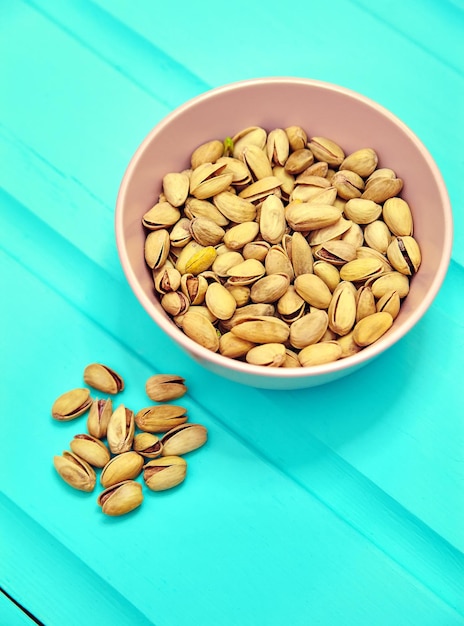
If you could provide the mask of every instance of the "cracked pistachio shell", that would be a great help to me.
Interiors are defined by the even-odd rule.
[[[328,204],[293,202],[288,205],[286,209],[286,218],[289,225],[294,231],[306,231],[319,229],[333,224],[339,220],[340,216],[340,211],[335,207]]]
[[[289,155],[290,146],[288,137],[286,132],[282,128],[277,128],[270,131],[267,137],[266,148],[267,157],[271,163],[283,166],[285,163]]]
[[[381,220],[376,220],[366,225],[364,232],[364,238],[366,245],[376,250],[382,254],[385,254],[391,239],[391,234],[385,222]]]
[[[224,253],[217,256],[213,263],[212,267],[212,271],[216,274],[221,278],[228,278],[228,270],[238,265],[244,261],[244,258],[240,252],[236,251],[230,251]]]
[[[249,184],[252,180],[251,174],[246,165],[242,160],[231,157],[224,156],[217,160],[217,164],[224,164],[225,166],[223,173],[228,173],[232,175],[232,185],[240,187]]]
[[[169,232],[163,228],[157,230],[151,231],[147,236],[145,240],[145,246],[144,250],[145,260],[147,264],[151,269],[155,269],[161,267],[166,261],[168,257],[170,249],[170,241]]]
[[[371,180],[370,184],[366,186],[364,191],[361,197],[364,199],[368,199],[378,203],[383,203],[388,199],[398,195],[401,191],[403,187],[403,180],[399,178],[386,178],[378,177]]]
[[[360,351],[362,348],[354,341],[353,336],[353,330],[347,334],[336,339],[337,342],[341,348],[342,352],[341,353],[341,358],[345,358],[353,355]]]
[[[306,304],[304,300],[299,296],[294,287],[294,285],[289,285],[285,293],[281,296],[277,302],[277,310],[282,320],[289,324],[294,322],[302,317],[304,313]]]
[[[355,259],[356,257],[356,248],[351,243],[341,240],[331,240],[317,246],[313,251],[316,258],[327,262],[337,266],[342,266],[346,263]]]
[[[313,311],[304,315],[299,319],[291,324],[290,329],[290,344],[297,349],[301,349],[309,345],[314,344],[320,341],[324,335],[328,327],[328,316],[326,312],[315,308]]]
[[[53,418],[59,421],[68,421],[76,418],[82,415],[91,407],[92,403],[89,390],[84,388],[77,388],[64,393],[56,399],[52,406],[51,413]]]
[[[205,348],[214,352],[217,352],[219,347],[219,339],[217,330],[209,320],[205,316],[193,311],[187,311],[184,316],[182,322],[182,329],[187,336],[194,341]]]
[[[345,158],[344,150],[340,146],[330,139],[325,137],[312,137],[308,145],[314,156],[317,160],[326,162],[330,166],[339,167]]]
[[[200,145],[194,150],[191,156],[191,165],[192,169],[196,169],[200,165],[204,163],[214,163],[224,154],[224,144],[218,140],[211,140]]]
[[[315,275],[319,277],[328,287],[332,293],[340,281],[340,275],[339,271],[335,266],[331,264],[326,261],[321,261],[319,260],[314,263],[313,267],[313,271]]]
[[[174,248],[180,248],[186,246],[192,238],[190,231],[190,219],[186,217],[183,217],[178,220],[169,233],[170,243]]]
[[[216,223],[219,226],[224,227],[230,222],[216,207],[211,201],[198,199],[193,197],[189,197],[186,202],[184,212],[188,219],[191,220],[197,217],[204,217],[209,219]]]
[[[240,338],[257,343],[284,343],[288,339],[290,332],[288,325],[281,320],[272,316],[261,316],[258,315],[249,317],[245,316],[241,317],[231,328],[231,332]]]
[[[275,308],[273,304],[249,304],[238,308],[237,308],[235,313],[230,320],[223,321],[221,325],[224,332],[230,331],[232,327],[241,321],[258,316],[273,316],[275,312]]]
[[[247,221],[235,225],[226,230],[223,239],[224,243],[230,250],[237,251],[242,249],[247,243],[251,243],[256,237],[259,231],[259,224],[254,221]]]
[[[331,330],[338,335],[342,336],[348,334],[352,329],[356,321],[356,290],[352,284],[343,280],[337,286],[333,293],[332,299],[328,308],[328,323]]]
[[[150,230],[165,229],[170,227],[177,223],[181,216],[180,211],[168,202],[164,201],[165,202],[159,202],[143,215],[142,222],[145,227]]]
[[[284,205],[281,199],[274,195],[269,195],[261,205],[259,223],[259,230],[263,239],[272,244],[276,244],[281,241],[287,227],[285,216],[285,210]]]
[[[215,195],[213,199],[214,206],[230,221],[238,224],[243,222],[255,220],[257,211],[256,207],[249,201],[229,191],[223,191],[223,192]]]
[[[387,257],[394,269],[405,275],[412,275],[416,273],[421,263],[421,254],[419,246],[416,240],[410,236],[406,236],[402,237],[396,237],[392,240],[387,249]]]
[[[301,148],[292,152],[289,156],[284,165],[285,171],[292,175],[297,175],[305,171],[308,167],[314,163],[314,155],[309,149],[305,148]]]
[[[239,358],[245,356],[249,350],[256,345],[254,342],[248,341],[240,338],[229,331],[223,334],[222,334],[219,340],[219,353],[224,356],[231,358]]]
[[[324,228],[313,230],[308,236],[308,242],[312,247],[340,237],[349,230],[353,221],[345,219],[342,215],[336,222]]]
[[[148,462],[144,467],[143,478],[147,487],[153,491],[163,491],[174,487],[180,484],[185,479],[187,470],[187,463],[182,457],[175,455],[170,455]]]
[[[348,200],[354,198],[360,197],[362,192],[364,189],[364,181],[359,175],[352,171],[340,169],[333,176],[330,183],[335,187],[339,196],[344,199]]]
[[[385,200],[383,207],[383,218],[386,224],[392,233],[397,236],[411,236],[413,233],[413,217],[408,203],[401,198],[395,197]]]
[[[87,420],[87,429],[90,435],[99,439],[106,437],[108,424],[113,411],[112,401],[109,397],[108,399],[95,399],[92,403]]]
[[[237,304],[232,294],[220,283],[211,283],[207,289],[205,297],[205,303],[208,308],[215,317],[220,320],[230,319],[235,312]]]
[[[370,345],[376,341],[389,330],[393,323],[393,318],[388,312],[376,312],[358,321],[353,331],[353,338],[356,344],[362,347]]]
[[[214,324],[217,320],[205,305],[191,305],[188,310],[204,316],[212,323]],[[182,329],[183,320],[185,313],[173,317],[173,321]]]
[[[409,280],[407,276],[397,271],[391,271],[379,277],[370,284],[373,293],[375,298],[378,299],[382,298],[387,292],[396,291],[401,299],[407,296],[409,292]]]
[[[189,308],[190,305],[188,297],[183,293],[179,291],[169,292],[163,295],[160,302],[163,309],[170,315],[174,317],[185,314]]]
[[[340,166],[340,170],[351,170],[363,178],[370,176],[376,168],[378,163],[378,154],[371,148],[362,148],[348,155],[343,161]]]
[[[357,248],[356,254],[358,259],[375,259],[381,264],[383,273],[391,271],[393,269],[388,260],[386,256],[375,249],[367,246],[361,246]]]
[[[133,411],[132,411],[121,404],[112,414],[109,421],[107,431],[107,441],[110,449],[113,454],[118,454],[130,450],[133,441],[135,428],[134,415]]]
[[[96,474],[93,468],[84,460],[72,452],[64,451],[61,456],[54,456],[53,461],[55,469],[61,477],[67,484],[76,489],[81,491],[90,492],[94,489],[96,482]]]
[[[364,285],[359,288],[356,294],[356,322],[376,312],[376,305],[374,295],[370,286],[368,285]]]
[[[203,163],[193,170],[190,179],[190,192],[195,198],[203,200],[210,198],[222,192],[228,188],[232,182],[232,174],[225,174],[221,172],[226,168],[224,164]]]
[[[214,246],[220,243],[225,233],[224,229],[212,220],[206,217],[197,217],[192,219],[189,226],[190,233],[196,242],[203,246]]]
[[[388,312],[394,320],[399,313],[400,309],[401,303],[400,297],[396,291],[394,291],[385,293],[376,303],[376,308],[377,312]]]
[[[100,363],[93,363],[85,367],[83,376],[85,383],[94,388],[103,392],[103,393],[116,394],[124,389],[124,382],[121,376],[116,371],[105,365]]]
[[[157,374],[148,378],[145,385],[145,388],[147,395],[152,401],[163,402],[180,398],[186,393],[187,389],[184,378],[177,375],[165,374]]]
[[[163,178],[162,182],[164,195],[167,201],[174,207],[179,207],[183,205],[188,195],[190,182],[186,173],[168,173]]]
[[[238,307],[244,306],[249,303],[251,290],[250,287],[241,285],[232,285],[226,284],[225,287],[234,298]]]
[[[360,282],[376,276],[380,276],[383,270],[383,263],[375,258],[358,258],[346,263],[340,270],[340,277],[342,281]]]
[[[301,367],[301,365],[298,359],[298,354],[294,351],[288,348],[286,350],[285,359],[281,367],[286,368],[297,367]]]
[[[300,362],[303,367],[307,367],[325,364],[335,361],[341,358],[342,350],[337,341],[325,341],[309,345],[301,350],[298,356]]]
[[[161,439],[163,447],[162,457],[174,455],[183,455],[200,447],[206,443],[208,435],[207,429],[203,425],[190,423],[187,423],[176,427],[167,432]]]
[[[289,287],[290,281],[289,276],[284,273],[275,273],[263,277],[254,283],[251,288],[250,297],[253,303],[271,303],[275,302],[285,294]]]
[[[128,513],[141,505],[143,501],[142,485],[136,481],[130,480],[126,480],[108,488],[99,495],[97,502],[101,507],[104,514],[111,516],[119,516]]]
[[[307,135],[303,128],[296,125],[285,128],[285,132],[287,136],[291,150],[294,151],[306,147],[308,139]]]
[[[382,207],[377,203],[372,200],[364,198],[352,198],[347,201],[344,208],[345,217],[357,224],[368,224],[378,219],[382,212]]]
[[[278,343],[267,343],[265,344],[259,345],[252,348],[246,353],[246,360],[248,364],[270,367],[278,367],[282,366],[285,360],[286,350],[285,345]]]
[[[360,225],[356,223],[352,222],[350,227],[342,234],[341,238],[342,240],[352,244],[356,249],[363,245],[364,241],[364,236],[363,231]]]
[[[187,413],[187,409],[183,407],[169,404],[162,404],[144,408],[137,412],[135,416],[135,423],[140,430],[151,433],[167,432],[169,430],[186,422],[188,418]]]
[[[239,193],[239,197],[248,201],[254,204],[261,204],[267,196],[274,194],[280,198],[281,194],[280,188],[282,182],[276,177],[272,175],[258,180],[246,187]]]
[[[256,259],[251,258],[229,268],[227,271],[228,280],[230,284],[239,285],[249,285],[265,275],[266,269],[262,263]]]
[[[294,275],[294,270],[290,259],[282,245],[273,245],[269,250],[264,261],[265,273],[269,275],[277,273],[280,274],[287,274],[292,282]]]
[[[254,145],[261,149],[265,148],[267,137],[267,132],[263,127],[253,126],[241,130],[232,137],[233,147],[233,158],[240,158],[244,149],[248,146]]]
[[[255,180],[265,178],[273,175],[272,171],[272,167],[265,151],[256,145],[250,144],[243,149],[240,157],[244,162]]]
[[[84,433],[75,435],[73,439],[70,443],[70,447],[73,453],[77,455],[91,465],[95,467],[104,467],[110,459],[110,452],[103,442],[99,439],[89,434]]]
[[[295,186],[295,179],[292,175],[285,171],[284,167],[280,165],[275,165],[273,168],[273,176],[277,178],[280,182],[281,196],[287,200],[290,196]]]
[[[134,438],[133,447],[134,451],[147,458],[156,458],[160,456],[162,452],[162,446],[161,442],[157,436],[151,433],[144,432],[142,433],[138,433]]]
[[[165,261],[167,262],[160,268],[153,270],[153,279],[155,288],[157,292],[164,295],[165,294],[172,291],[177,291],[181,282],[181,276],[179,271],[173,267],[169,261]]]
[[[298,294],[310,305],[320,309],[327,309],[330,303],[332,296],[332,294],[326,283],[320,278],[317,275],[308,273],[299,275],[293,283]]]
[[[126,480],[130,480],[136,478],[141,472],[144,462],[143,457],[136,451],[130,450],[113,457],[103,468],[100,478],[101,485],[106,488]]]
[[[258,240],[258,241],[251,242],[245,245],[242,251],[243,256],[242,260],[253,258],[259,261],[264,261],[271,247],[269,243],[265,241]]]

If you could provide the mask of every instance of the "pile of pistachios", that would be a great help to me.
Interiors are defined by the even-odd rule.
[[[155,297],[172,320],[189,337],[211,351],[256,365],[276,367],[309,367],[348,357],[375,342],[390,329],[409,290],[410,280],[421,264],[421,251],[413,235],[413,219],[410,205],[401,196],[403,182],[390,167],[379,167],[379,157],[373,148],[361,148],[346,155],[342,147],[328,137],[310,136],[299,126],[269,130],[257,126],[246,128],[230,138],[209,140],[191,153],[189,169],[164,175],[161,192],[152,208],[141,217],[145,233],[145,260],[153,275]]]
[[[157,492],[172,488],[180,484],[186,477],[187,465],[183,455],[202,446],[207,441],[207,429],[199,424],[187,423],[187,409],[168,403],[183,396],[187,390],[184,378],[174,375],[158,374],[147,379],[145,387],[148,397],[158,403],[140,410],[136,414],[121,403],[115,410],[111,398],[104,399],[92,398],[88,388],[76,388],[63,394],[54,401],[52,408],[52,417],[59,421],[69,421],[87,413],[87,432],[76,434],[69,445],[70,450],[54,457],[54,466],[63,480],[75,489],[87,492],[94,491],[97,481],[96,467],[101,469],[99,480],[104,490],[99,494],[97,501],[105,515],[119,516],[129,512],[140,506],[143,500],[142,484],[135,479],[142,473],[144,483],[149,490]],[[121,376],[111,368],[100,363],[92,363],[85,368],[83,378],[87,385],[106,394],[115,395],[124,389],[124,382]]]

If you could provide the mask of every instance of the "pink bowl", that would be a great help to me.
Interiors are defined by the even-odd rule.
[[[433,159],[425,147],[406,125],[380,105],[354,92],[338,86],[313,80],[287,77],[242,81],[211,90],[187,102],[175,110],[154,127],[134,154],[124,175],[117,199],[115,223],[118,252],[126,277],[137,298],[158,326],[199,363],[208,369],[231,380],[256,387],[276,389],[292,389],[310,387],[333,381],[365,365],[401,339],[422,318],[439,291],[450,261],[452,242],[452,212],[445,184]],[[284,128],[291,125],[301,125],[309,135],[328,136],[342,146],[346,154],[363,147],[372,147],[379,154],[379,167],[391,167],[404,182],[402,197],[410,204],[414,219],[415,235],[421,246],[423,260],[419,271],[412,280],[410,291],[392,328],[378,341],[355,355],[332,363],[310,368],[268,368],[240,362],[209,351],[188,338],[167,316],[154,295],[152,278],[144,260],[144,245],[145,235],[140,218],[156,201],[161,190],[162,177],[167,173],[189,168],[189,155],[199,145],[211,139],[222,139],[250,126],[260,126],[270,130],[277,127]]]

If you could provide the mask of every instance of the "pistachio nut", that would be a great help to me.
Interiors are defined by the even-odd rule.
[[[284,248],[280,245],[273,245],[269,250],[264,261],[265,273],[269,275],[277,273],[278,274],[288,274],[290,281],[293,280],[294,272],[292,264]]]
[[[372,200],[364,198],[353,198],[348,200],[344,208],[345,217],[357,224],[368,224],[378,219],[382,211],[382,207],[377,203]]]
[[[213,202],[206,200],[202,200],[192,197],[188,197],[185,206],[185,214],[190,221],[197,217],[204,217],[214,222],[219,226],[223,227],[228,225],[229,221],[213,203]]]
[[[219,342],[219,353],[224,356],[236,359],[245,356],[249,350],[256,345],[254,342],[243,339],[229,331],[221,335]]]
[[[185,454],[198,448],[205,444],[208,436],[207,430],[203,425],[190,423],[188,423],[175,427],[166,433],[161,440],[163,447],[162,457],[171,456],[171,455],[178,456]]]
[[[342,215],[336,222],[326,227],[312,231],[308,236],[308,243],[312,246],[318,245],[334,239],[337,239],[347,232],[353,222],[344,218]]]
[[[132,411],[121,404],[113,413],[110,418],[107,429],[107,441],[110,449],[113,454],[118,454],[130,450],[133,442],[135,428],[134,415],[133,411]]]
[[[51,413],[53,418],[60,421],[68,421],[77,418],[86,412],[92,406],[92,399],[89,390],[84,388],[77,388],[64,393],[55,400],[52,406]]]
[[[332,264],[325,261],[317,260],[313,266],[313,270],[314,274],[320,278],[328,287],[332,293],[340,281],[340,273],[338,269]]]
[[[365,199],[371,200],[377,203],[382,203],[390,198],[398,195],[401,191],[403,187],[403,180],[399,178],[386,178],[378,177],[373,179],[371,183],[366,185],[365,189],[361,197]]]
[[[142,222],[145,227],[150,230],[165,229],[172,226],[177,223],[181,216],[180,211],[168,202],[166,201],[156,203],[152,208],[143,215]]]
[[[213,204],[227,219],[234,223],[238,223],[255,220],[257,208],[251,202],[229,191],[224,191],[221,193],[216,194],[213,198]]]
[[[143,456],[134,450],[130,450],[113,457],[103,468],[100,478],[100,482],[103,487],[106,488],[126,480],[130,480],[136,478],[141,472],[144,462]]]
[[[393,323],[393,318],[388,312],[376,312],[362,319],[358,322],[356,324],[353,331],[353,339],[358,345],[362,347],[370,345],[376,341],[389,330]]]
[[[380,276],[383,270],[383,266],[382,262],[374,258],[358,258],[346,263],[340,270],[340,278],[345,281],[356,282],[361,282],[376,276]]]
[[[255,205],[261,204],[267,196],[274,194],[280,197],[281,193],[280,191],[281,181],[276,177],[272,175],[258,180],[239,192],[239,197],[248,201]]]
[[[374,295],[370,286],[363,284],[358,290],[356,294],[356,322],[376,312],[376,305]]]
[[[375,249],[368,246],[361,246],[357,248],[356,253],[358,259],[373,259],[381,264],[382,272],[383,273],[392,271],[393,269],[388,261],[386,256]]]
[[[343,281],[338,284],[333,293],[331,301],[328,308],[328,324],[330,329],[335,333],[340,336],[348,334],[354,326],[356,319],[356,300],[355,298],[356,290],[351,282]]]
[[[106,437],[108,424],[113,411],[112,401],[109,397],[108,399],[95,399],[92,403],[87,420],[87,429],[90,435],[99,439]]]
[[[233,157],[223,156],[216,162],[226,165],[222,173],[227,173],[232,175],[232,185],[238,187],[242,187],[250,183],[252,180],[251,174],[248,169],[245,163],[241,160]]]
[[[215,317],[220,320],[230,319],[235,312],[237,304],[232,294],[220,283],[211,283],[207,289],[205,297],[205,303],[208,308]]]
[[[185,334],[191,339],[200,345],[213,352],[217,352],[219,347],[219,337],[216,329],[210,321],[203,315],[197,312],[191,311],[187,311],[184,316],[182,322],[182,328]]]
[[[255,180],[265,178],[273,175],[271,164],[267,156],[265,151],[256,145],[251,144],[243,148],[240,157],[244,162]]]
[[[248,364],[270,367],[279,367],[284,363],[286,351],[285,345],[278,343],[267,343],[265,344],[259,345],[252,348],[246,353],[246,360]]]
[[[301,349],[309,345],[314,344],[320,341],[324,335],[328,327],[328,316],[326,312],[315,308],[313,311],[304,315],[299,319],[291,324],[290,329],[290,345],[297,349]]]
[[[204,143],[197,147],[191,154],[191,166],[193,170],[205,163],[214,163],[224,154],[224,146],[222,141],[215,139]]]
[[[243,151],[247,146],[254,145],[262,149],[265,147],[267,138],[267,133],[265,129],[257,126],[252,126],[241,130],[232,137],[233,149],[233,156],[236,158],[240,158]]]
[[[286,211],[286,216],[287,222],[292,229],[296,231],[306,231],[318,229],[331,225],[338,221],[340,217],[340,211],[332,205],[326,204],[295,202],[288,204]]]
[[[277,178],[281,183],[280,187],[281,193],[282,198],[288,200],[294,188],[295,184],[295,179],[292,175],[285,171],[284,167],[279,165],[273,166],[273,176]]]
[[[179,291],[169,292],[163,295],[160,302],[162,307],[166,312],[172,316],[177,316],[186,313],[190,305],[188,297],[183,293]]]
[[[101,507],[104,514],[111,516],[119,516],[130,512],[141,505],[143,501],[142,485],[136,481],[130,480],[126,480],[108,488],[99,495],[97,502]]]
[[[169,404],[162,404],[144,408],[137,412],[135,416],[135,423],[140,430],[151,433],[167,432],[169,430],[186,422],[188,418],[187,413],[187,409],[183,407]]]
[[[188,176],[184,173],[169,173],[164,176],[162,181],[163,191],[167,201],[174,207],[179,207],[183,205],[188,195],[190,182]]]
[[[153,275],[154,285],[157,292],[163,295],[171,291],[176,291],[179,287],[181,283],[181,273],[173,267],[171,263],[167,261],[163,266],[153,271]]]
[[[308,274],[310,273],[297,276],[294,281],[294,285],[297,293],[308,303],[313,306],[320,309],[327,309],[331,301],[332,295],[328,287],[324,281],[315,274]]]
[[[298,359],[298,354],[294,351],[290,349],[286,349],[285,359],[281,367],[286,368],[301,367],[301,365]]]
[[[64,451],[61,456],[54,456],[53,461],[55,469],[61,477],[67,484],[76,489],[81,491],[90,492],[94,489],[96,482],[96,474],[93,468],[84,460],[72,452]]]
[[[273,316],[275,312],[275,305],[266,303],[268,304],[249,304],[236,309],[235,314],[228,320],[222,323],[223,329],[227,332],[236,324],[246,319],[257,316]]]
[[[70,443],[70,447],[72,452],[91,465],[95,467],[104,467],[110,459],[110,452],[103,442],[99,439],[91,435],[85,433],[75,435],[73,439]]]
[[[410,236],[406,236],[402,237],[396,237],[392,240],[387,249],[387,256],[394,269],[405,275],[412,275],[416,273],[421,263],[421,254],[419,246],[416,240]]]
[[[344,150],[332,140],[325,137],[312,137],[308,145],[314,156],[317,160],[326,162],[329,166],[339,167],[345,158]]]
[[[372,174],[367,177],[366,182],[366,189],[377,179],[395,179],[396,175],[395,171],[390,168],[384,168],[378,168],[374,170]]]
[[[384,274],[373,281],[370,285],[375,298],[378,299],[382,298],[387,292],[396,291],[401,299],[407,296],[409,292],[409,280],[407,276],[397,271],[393,271]]]
[[[218,255],[213,263],[212,267],[212,271],[216,274],[221,278],[228,278],[228,270],[238,265],[244,261],[242,254],[237,251],[230,251],[225,253]]]
[[[162,452],[162,446],[161,442],[157,436],[151,433],[146,432],[142,432],[135,435],[133,443],[133,450],[141,455],[146,458],[156,458],[160,456]]]
[[[84,369],[83,377],[86,384],[105,393],[116,394],[124,389],[124,382],[121,376],[114,370],[105,365],[98,363],[92,363]]]
[[[164,228],[151,231],[147,236],[145,240],[145,248],[144,250],[145,260],[147,264],[152,270],[160,267],[164,264],[168,257],[170,249],[170,239],[169,232]]]
[[[308,138],[306,133],[302,127],[295,125],[285,128],[285,132],[288,138],[291,149],[293,151],[304,148],[308,142]]]
[[[245,340],[260,344],[263,343],[285,343],[289,337],[290,331],[288,325],[283,321],[275,317],[266,315],[260,316],[244,316],[238,319],[236,323],[232,326],[231,331],[233,334]]]
[[[289,288],[290,280],[288,275],[284,273],[275,273],[273,274],[267,275],[255,282],[251,288],[250,297],[253,303],[271,303],[275,302],[285,294]]]
[[[237,251],[242,249],[246,244],[254,241],[259,231],[259,223],[253,221],[239,223],[233,226],[226,231],[223,240],[229,250]]]
[[[230,268],[227,273],[229,284],[238,285],[250,285],[260,278],[264,276],[266,272],[266,269],[261,262],[256,259],[250,258]]]
[[[290,146],[287,133],[282,128],[276,128],[269,132],[267,136],[266,149],[267,156],[270,163],[282,166],[284,165],[289,155]]]
[[[221,173],[225,168],[225,164],[221,163],[203,163],[193,170],[190,179],[190,193],[196,198],[202,200],[213,197],[218,194],[226,190],[232,182],[233,175],[229,173]]]
[[[226,288],[231,294],[234,298],[238,307],[243,306],[249,303],[251,290],[250,287],[241,285],[234,285],[226,284]]]
[[[339,196],[344,199],[349,200],[355,198],[359,198],[364,188],[364,180],[356,173],[350,170],[340,169],[334,175],[331,180],[331,185],[335,187]]]
[[[327,178],[329,168],[328,167],[328,163],[321,161],[317,161],[310,166],[303,172],[297,177],[302,180],[307,177],[311,176],[315,176],[323,178]]]
[[[156,374],[148,378],[145,385],[147,395],[152,401],[163,402],[180,398],[186,393],[187,389],[184,378],[178,375],[164,374]]]
[[[302,172],[314,163],[314,155],[309,149],[305,148],[300,148],[300,149],[293,151],[289,156],[284,165],[285,171],[292,175],[296,175]]]
[[[289,285],[286,291],[279,299],[277,303],[277,310],[282,320],[289,324],[291,324],[303,316],[305,309],[306,303],[296,291],[294,285]]]
[[[291,263],[293,268],[294,276],[298,276],[304,274],[313,272],[313,256],[310,245],[307,240],[302,234],[301,232],[294,232],[291,237]]]
[[[344,159],[340,165],[340,170],[350,170],[358,174],[360,177],[365,178],[371,175],[377,167],[378,161],[378,154],[371,148],[361,148],[350,154]]]
[[[262,240],[256,240],[245,245],[242,251],[243,256],[243,260],[253,258],[259,261],[264,261],[270,248],[270,244],[266,241]]]
[[[411,236],[413,233],[413,218],[409,204],[404,199],[397,197],[393,197],[388,199],[384,202],[382,215],[385,222],[388,227],[393,234],[400,237]]]
[[[188,273],[196,275],[208,270],[212,265],[217,255],[215,248],[211,245],[203,246],[194,241],[192,241],[183,248],[177,260],[176,267],[181,274]]]
[[[317,246],[314,250],[314,255],[318,260],[322,260],[337,266],[342,266],[346,263],[355,259],[356,257],[356,248],[351,243],[341,240],[331,240]]]
[[[190,219],[186,217],[182,217],[175,223],[171,230],[169,234],[170,242],[173,248],[179,248],[183,247],[191,241],[192,237],[190,231]]]
[[[363,245],[364,241],[364,236],[363,231],[360,225],[354,222],[352,222],[350,227],[342,234],[341,238],[342,240],[352,244],[356,249]]]
[[[191,305],[188,310],[204,316],[213,324],[216,323],[217,319],[214,316],[205,305]],[[173,320],[181,329],[182,327],[183,319],[185,315],[185,312],[174,317],[173,316]]]
[[[182,457],[174,455],[170,455],[149,462],[144,466],[143,477],[144,481],[148,488],[155,492],[170,489],[180,484],[185,479],[187,470],[187,463]]]
[[[354,341],[353,336],[353,330],[347,334],[343,336],[338,337],[336,340],[342,350],[341,354],[341,358],[345,358],[353,355],[360,351],[362,348]]]
[[[224,229],[215,222],[209,218],[200,216],[191,220],[189,227],[190,233],[194,240],[201,245],[206,247],[209,246],[215,246],[221,242],[225,233]]]
[[[381,254],[385,254],[391,239],[391,234],[385,222],[381,220],[376,220],[366,225],[364,232],[365,243],[370,247],[376,250]]]
[[[285,211],[283,203],[281,199],[274,195],[271,195],[266,198],[261,206],[260,213],[259,230],[263,239],[272,244],[276,244],[280,242],[285,232],[286,228]]]
[[[180,287],[182,292],[187,298],[191,305],[199,305],[203,304],[208,286],[208,282],[205,276],[201,274],[196,276],[190,273],[187,273],[182,275],[180,282]]]
[[[298,355],[298,359],[303,367],[309,367],[319,365],[321,365],[335,361],[341,358],[342,350],[337,341],[327,341],[309,345],[301,350]]]
[[[376,305],[376,309],[379,313],[383,311],[389,313],[394,320],[398,315],[400,310],[401,302],[399,295],[396,291],[392,291],[385,294],[377,301]]]

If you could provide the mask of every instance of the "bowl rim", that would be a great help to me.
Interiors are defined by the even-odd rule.
[[[269,379],[303,379],[336,374],[344,370],[353,371],[380,355],[400,341],[419,321],[426,313],[439,292],[446,275],[451,259],[453,240],[453,220],[451,204],[443,177],[435,161],[425,145],[413,131],[398,117],[378,102],[356,91],[340,85],[316,79],[286,76],[276,76],[246,79],[225,84],[210,89],[186,101],[162,118],[149,132],[141,142],[132,156],[123,175],[117,195],[114,219],[117,249],[122,267],[130,286],[139,302],[152,319],[174,342],[178,344],[192,357],[201,363],[208,362],[217,370],[229,370],[241,375],[247,375]],[[138,279],[130,264],[123,228],[123,209],[130,180],[142,156],[154,137],[173,121],[192,107],[200,106],[202,102],[232,90],[243,89],[261,84],[277,84],[283,86],[295,83],[341,94],[377,110],[381,114],[386,117],[403,132],[421,153],[433,173],[445,213],[444,244],[439,265],[436,269],[434,277],[425,297],[400,326],[393,325],[389,332],[387,347],[381,341],[373,343],[355,354],[326,364],[297,368],[278,368],[254,365],[227,357],[203,347],[191,339],[166,316],[156,310],[152,301],[141,287]]]

